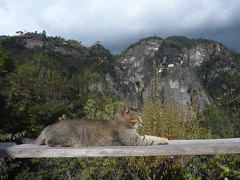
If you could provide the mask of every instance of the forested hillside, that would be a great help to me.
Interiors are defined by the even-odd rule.
[[[151,135],[164,136],[170,139],[182,139],[240,137],[240,129],[239,109],[240,101],[240,55],[236,51],[230,50],[220,43],[204,39],[192,39],[176,36],[164,39],[157,37],[145,38],[130,46],[120,56],[114,56],[98,42],[90,47],[86,47],[74,40],[66,40],[60,37],[48,37],[45,32],[40,33],[28,33],[16,37],[0,36],[0,141],[19,141],[24,137],[36,137],[43,128],[48,125],[63,119],[79,118],[98,119],[109,119],[124,105],[140,107],[145,125],[141,128],[139,132]],[[78,158],[34,159],[0,159],[0,179],[6,179],[158,179],[222,179],[226,177],[230,179],[240,179],[240,155],[233,155],[221,156],[152,157],[124,158]]]
[[[21,132],[25,130],[36,131],[36,128],[41,128],[46,125],[54,122],[63,116],[73,118],[84,116],[84,107],[89,99],[105,101],[109,98],[114,98],[107,86],[104,74],[109,73],[114,77],[113,66],[114,58],[109,51],[99,44],[96,44],[89,48],[84,47],[78,42],[72,40],[66,41],[61,38],[57,38],[47,37],[43,34],[27,34],[23,37],[18,37],[8,38],[1,43],[1,55],[4,59],[1,58],[1,71],[2,75],[1,84],[2,105],[1,112],[1,127],[2,131],[12,133]]]

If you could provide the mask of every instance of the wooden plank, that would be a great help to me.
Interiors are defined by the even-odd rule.
[[[79,148],[75,147],[56,147],[40,146],[29,144],[16,145],[15,143],[0,143],[0,157],[25,158],[55,157],[112,157],[135,156],[144,156],[177,155],[195,155],[218,154],[240,154],[240,138],[232,138],[230,139],[226,139],[192,140],[170,140],[168,145],[141,146],[111,146],[83,147]]]

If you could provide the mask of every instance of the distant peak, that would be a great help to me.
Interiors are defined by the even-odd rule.
[[[154,45],[158,44],[158,47],[164,39],[160,37],[156,36],[149,36],[151,37],[147,37],[139,40],[139,41],[132,44],[125,50],[122,54],[126,53],[127,51],[133,48],[144,44],[148,44],[156,46]]]

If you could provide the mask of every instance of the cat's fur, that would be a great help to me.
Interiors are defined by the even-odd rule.
[[[130,108],[125,107],[117,114],[113,120],[87,120],[83,119],[63,120],[51,125],[46,127],[41,133],[39,137],[35,140],[35,144],[41,145],[46,144],[50,146],[73,146],[77,147],[88,146],[116,146],[120,145],[131,146],[152,145],[161,144],[167,144],[169,139],[153,136],[139,135],[136,130],[138,127],[142,125],[142,121],[140,116],[138,112]]]

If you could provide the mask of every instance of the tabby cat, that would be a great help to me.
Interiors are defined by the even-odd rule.
[[[143,124],[139,113],[135,110],[131,108],[123,107],[120,112],[116,114],[112,120],[89,120],[83,119],[63,120],[51,125],[46,127],[41,133],[38,138],[34,142],[35,144],[40,145],[46,144],[52,147],[72,146],[76,147],[91,146],[121,146],[119,145],[128,146],[140,146],[162,144],[168,144],[168,139],[154,136],[143,135],[139,135],[136,129]]]

